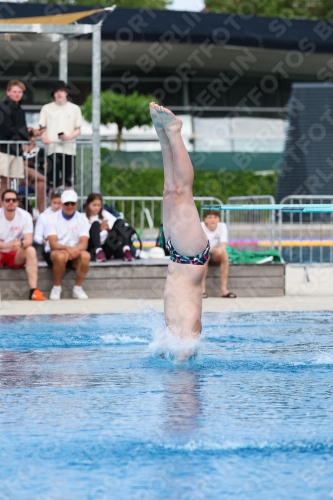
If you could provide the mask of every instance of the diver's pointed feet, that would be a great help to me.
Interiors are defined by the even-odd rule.
[[[150,106],[158,116],[162,124],[167,135],[175,133],[179,133],[181,129],[183,124],[181,120],[174,115],[169,109],[162,106],[160,106],[155,103],[151,103]],[[155,126],[155,121],[154,124]]]
[[[157,133],[158,134],[163,131],[164,133],[164,127],[162,122],[157,112],[156,108],[157,104],[155,102],[151,102],[149,106],[150,108],[150,113],[155,129]]]

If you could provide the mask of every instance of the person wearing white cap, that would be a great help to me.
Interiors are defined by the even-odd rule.
[[[90,225],[85,215],[76,211],[78,201],[78,197],[76,192],[72,190],[66,190],[61,194],[62,209],[56,212],[53,216],[48,219],[48,228],[47,235],[51,251],[50,256],[50,263],[52,264],[54,279],[54,285],[49,296],[51,300],[59,300],[62,290],[61,285],[61,281],[67,267],[76,269],[76,281],[73,290],[73,298],[78,299],[87,299],[88,297],[82,288],[82,284],[89,269],[90,255],[87,251]]]

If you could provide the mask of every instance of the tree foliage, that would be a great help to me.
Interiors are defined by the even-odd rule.
[[[271,172],[266,175],[259,175],[255,172],[247,171],[243,172],[207,171],[196,170],[194,178],[193,192],[195,196],[215,196],[221,199],[225,203],[228,197],[235,196],[245,196],[270,195],[274,196],[278,176],[278,172]],[[105,196],[111,196],[116,194],[120,196],[162,196],[163,190],[163,169],[138,168],[136,169],[127,168],[127,169],[109,166],[109,162],[105,162],[102,155],[101,193]]]
[[[28,2],[33,3],[48,3],[62,5],[84,5],[96,7],[109,7],[115,5],[119,7],[135,8],[158,9],[164,9],[171,4],[172,4],[172,0],[69,0],[27,0]]]
[[[105,91],[100,93],[101,103],[101,123],[105,125],[112,123],[116,123],[118,128],[117,143],[117,149],[120,149],[123,128],[129,129],[135,126],[152,125],[149,109],[149,103],[157,100],[151,95],[144,95],[140,94],[136,91],[129,95],[119,94],[113,91]],[[89,95],[82,107],[82,113],[84,117],[88,122],[92,122],[92,95]]]
[[[326,19],[333,20],[333,0],[247,0],[205,0],[205,5],[210,12],[223,12],[244,15],[257,15],[287,18]]]

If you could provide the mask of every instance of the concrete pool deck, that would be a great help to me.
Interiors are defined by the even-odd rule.
[[[210,298],[203,300],[203,312],[216,312],[233,311],[237,312],[256,311],[314,311],[333,310],[333,267],[311,267],[308,271],[309,281],[304,280],[304,267],[295,267],[288,265],[286,269],[286,295],[281,297],[245,297],[234,299]],[[58,301],[33,302],[20,300],[0,301],[0,316],[51,314],[59,315],[64,314],[94,314],[117,313],[133,313],[144,312],[152,308],[159,312],[163,312],[163,299],[153,299],[145,300],[138,298],[136,299],[91,299],[83,301],[78,301],[71,299],[65,299]]]

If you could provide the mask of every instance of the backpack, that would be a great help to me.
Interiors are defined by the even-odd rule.
[[[166,244],[164,232],[163,228],[163,224],[161,224],[159,228],[159,232],[156,241],[156,245],[154,246],[162,248],[164,251],[166,256],[170,256],[170,252],[167,247]]]
[[[132,254],[134,258],[139,258],[142,247],[142,242],[135,228],[126,223],[123,219],[117,219],[114,224],[111,231],[116,232],[118,237],[122,240],[122,245],[128,245]],[[137,240],[139,244],[139,248],[136,248],[134,245],[135,240]]]
[[[121,215],[117,210],[116,212],[114,205],[110,204],[111,205],[105,204],[104,204],[103,208],[112,215],[118,219]]]

